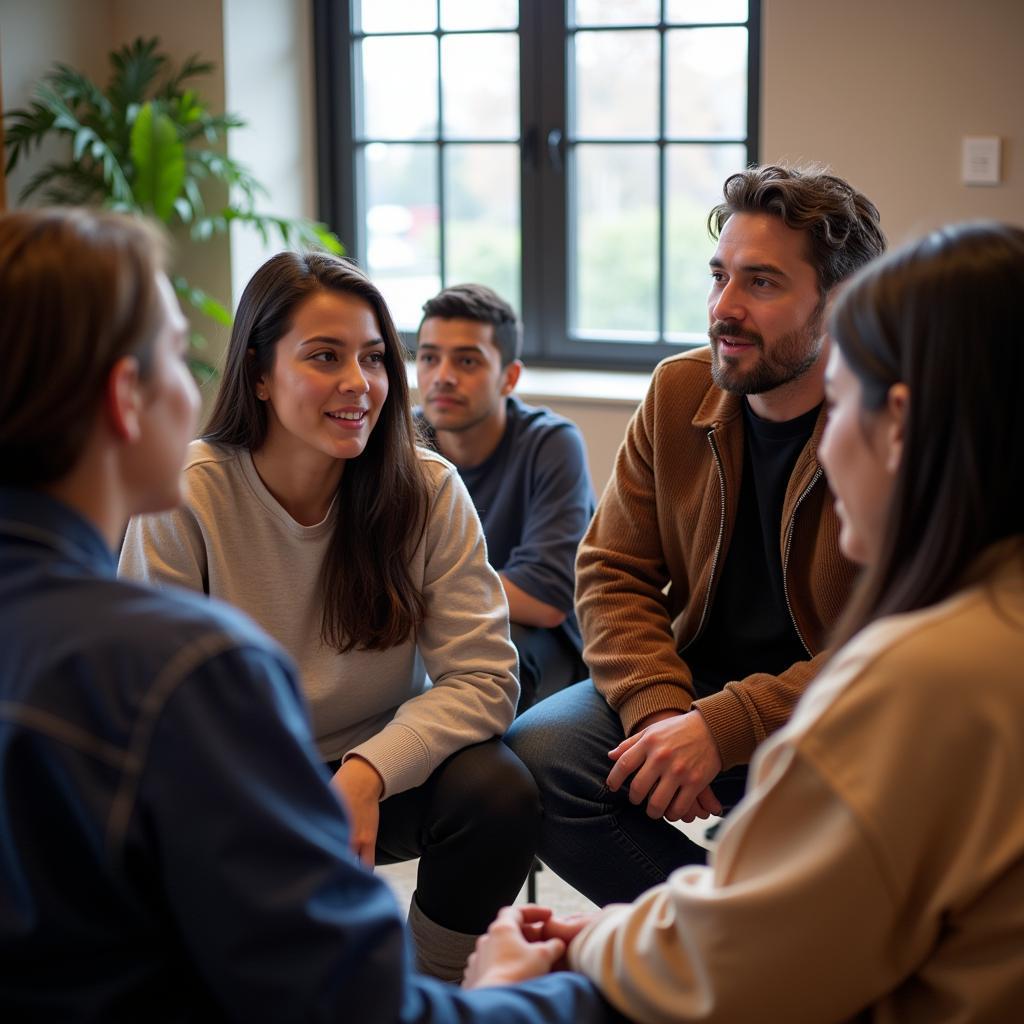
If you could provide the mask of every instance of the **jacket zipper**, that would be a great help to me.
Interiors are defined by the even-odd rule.
[[[783,584],[785,601],[797,636],[809,657],[814,657],[801,632],[792,609],[788,584],[788,570],[792,539],[797,513],[801,504],[824,472],[820,464],[813,478],[797,499],[787,529],[786,542],[783,560]]]
[[[701,618],[697,630],[692,638],[683,650],[691,646],[700,636],[704,627],[709,608],[715,575],[721,552],[723,542],[726,519],[726,489],[724,472],[715,439],[715,427],[707,432],[707,438],[714,457],[720,485],[720,529],[710,573]]]

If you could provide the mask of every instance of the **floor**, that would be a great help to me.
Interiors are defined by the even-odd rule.
[[[547,868],[543,867],[537,874],[537,903],[550,907],[559,915],[592,911],[596,906]],[[414,890],[418,860],[380,867],[375,870],[392,888],[401,907],[407,911]],[[525,885],[516,901],[517,904],[527,903]]]

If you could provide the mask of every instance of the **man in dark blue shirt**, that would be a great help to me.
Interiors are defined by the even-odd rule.
[[[350,851],[346,816],[321,767],[292,663],[253,623],[227,606],[186,593],[159,592],[116,578],[114,552],[129,515],[159,510],[180,501],[181,467],[196,423],[198,396],[186,367],[187,327],[157,257],[158,241],[143,224],[117,215],[69,210],[20,212],[0,219],[0,519],[0,1020],[195,1021],[521,1022],[618,1020],[586,978],[565,973],[525,985],[466,992],[411,973],[401,915],[385,883],[366,871]],[[565,948],[561,940],[534,943],[535,957],[553,964]]]
[[[481,518],[491,563],[498,571],[508,599],[512,638],[520,655],[521,710],[587,674],[580,658],[581,640],[573,608],[574,564],[577,547],[594,510],[594,496],[587,467],[584,443],[576,424],[545,409],[529,407],[512,394],[521,373],[522,327],[513,309],[491,289],[478,283],[451,286],[424,304],[424,318],[418,331],[417,372],[422,404],[416,414],[427,440],[457,467]]]

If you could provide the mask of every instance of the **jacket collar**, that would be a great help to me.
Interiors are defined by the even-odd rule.
[[[711,382],[692,420],[692,425],[697,429],[708,430],[732,421],[741,416],[744,397],[725,391]],[[817,418],[813,432],[806,450],[816,457],[816,453],[826,422],[826,411],[823,405]],[[694,353],[692,357],[706,364],[710,368],[711,359],[709,347]]]
[[[0,543],[7,545],[13,542],[48,550],[86,568],[95,574],[112,577],[116,575],[115,557],[96,528],[71,507],[38,490],[27,488],[0,486]]]

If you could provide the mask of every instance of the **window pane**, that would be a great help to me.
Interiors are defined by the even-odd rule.
[[[571,23],[578,25],[592,25],[657,24],[659,17],[659,0],[576,0],[574,7],[574,15],[570,15]]]
[[[603,32],[578,32],[575,37],[575,132],[578,137],[603,138],[650,138],[658,135],[658,34],[653,31]]]
[[[748,17],[748,0],[668,0],[666,7],[666,20],[671,23],[731,22],[745,22]]]
[[[653,146],[578,145],[575,149],[575,234],[572,256],[575,273],[575,291],[571,325],[574,331],[656,331],[658,232],[657,195],[657,148]],[[653,340],[652,334],[635,340]]]
[[[748,36],[746,28],[676,29],[667,33],[667,129],[670,137],[694,137],[698,138],[743,137],[746,133],[747,47]]]
[[[390,32],[432,31],[437,28],[435,3],[424,0],[362,0],[360,7],[360,21],[359,26],[363,32]]]
[[[366,271],[383,292],[399,328],[414,328],[419,324],[421,304],[440,289],[438,181],[437,176],[437,148],[432,145],[398,145],[372,144],[363,148],[363,166],[366,198],[367,250]]]
[[[399,36],[367,39],[361,43],[364,105],[361,129],[364,137],[394,139],[436,137],[438,129],[437,90],[437,46],[434,37]]]
[[[519,114],[518,37],[512,33],[442,37],[443,130],[445,137],[517,138],[519,134]]]
[[[479,282],[491,286],[516,308],[520,309],[520,213],[519,148],[515,145],[453,145],[444,147],[445,167],[446,257],[445,284]]]
[[[700,340],[707,337],[707,296],[710,284],[708,263],[716,245],[707,232],[707,217],[712,207],[722,200],[722,186],[727,175],[745,168],[747,158],[746,147],[741,145],[706,146],[702,145],[671,145],[667,153],[667,226],[666,331],[677,335],[691,334],[699,337],[679,340]]]
[[[515,28],[518,24],[518,0],[441,0],[441,27],[445,30]]]

